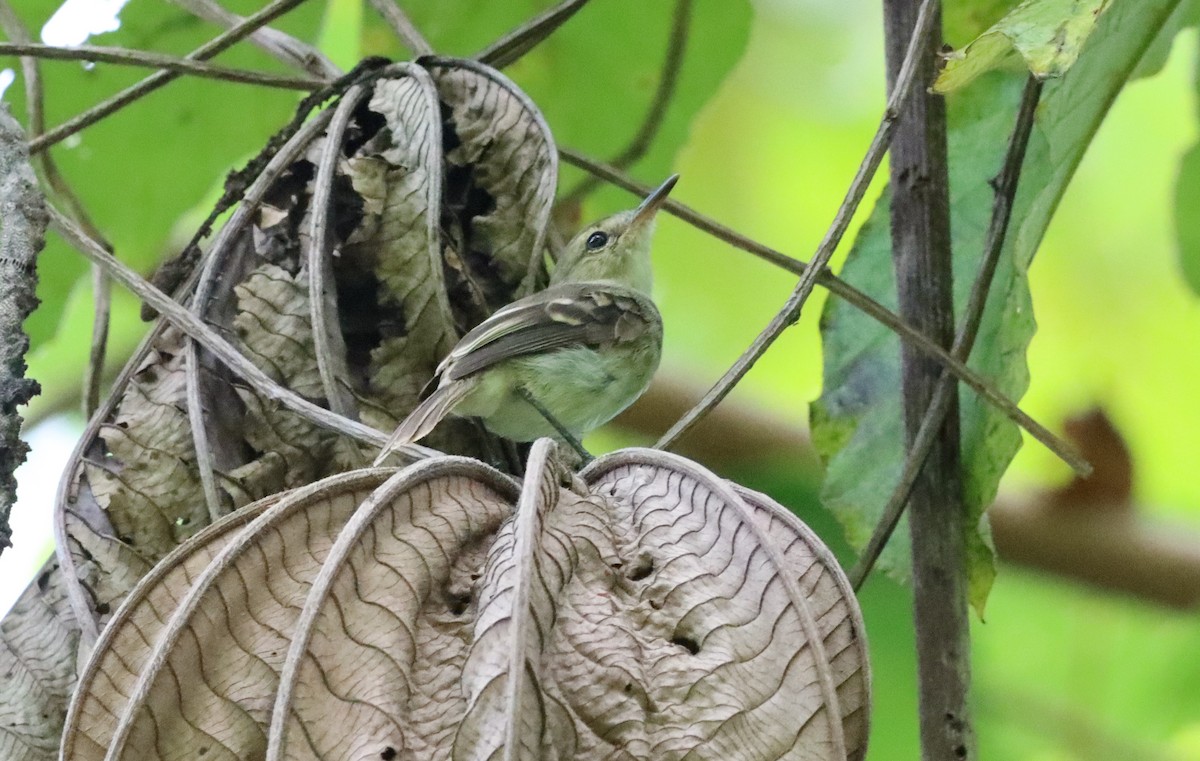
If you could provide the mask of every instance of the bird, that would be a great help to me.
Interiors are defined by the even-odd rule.
[[[661,358],[663,320],[651,296],[653,279],[650,252],[656,216],[679,178],[673,174],[633,209],[618,213],[583,228],[565,247],[545,289],[505,305],[463,336],[435,370],[436,389],[400,423],[375,462],[381,462],[392,449],[421,440],[447,415],[479,418],[490,432],[520,443],[548,436],[574,441],[617,416],[646,390]]]

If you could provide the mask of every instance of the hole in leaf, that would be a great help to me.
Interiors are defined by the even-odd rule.
[[[452,615],[456,616],[460,616],[464,614],[470,605],[471,598],[469,594],[449,594],[447,600],[447,606]]]
[[[395,748],[388,746],[381,752],[380,757],[383,761],[391,761],[397,757],[397,752]]]
[[[677,636],[672,638],[671,643],[683,648],[689,652],[689,654],[694,655],[698,654],[700,648],[698,643],[690,637],[684,636]]]
[[[649,557],[644,556],[639,558],[628,574],[628,578],[633,581],[640,581],[650,576],[654,569],[653,559]]]

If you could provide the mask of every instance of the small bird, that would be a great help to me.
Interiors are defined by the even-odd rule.
[[[645,391],[658,365],[661,353],[662,319],[650,295],[652,280],[650,248],[656,214],[679,178],[674,174],[634,209],[615,214],[583,229],[566,245],[546,289],[506,305],[465,335],[437,368],[438,387],[397,427],[379,459],[396,447],[416,442],[429,433],[447,414],[480,418],[491,432],[515,441],[530,441],[543,436],[581,436],[615,417]]]

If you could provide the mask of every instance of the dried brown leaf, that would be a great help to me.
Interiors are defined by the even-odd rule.
[[[117,759],[222,757],[222,751],[237,758],[261,757],[265,746],[265,728],[292,628],[310,583],[343,523],[390,472],[369,469],[335,477],[256,505],[217,524],[171,555],[139,588],[106,631],[85,671],[70,715],[64,759]]]
[[[447,153],[447,210],[455,215],[460,256],[472,271],[473,279],[486,285],[489,305],[492,310],[534,289],[544,275],[542,260],[557,182],[557,149],[545,120],[531,100],[504,75],[485,64],[458,59],[426,58],[421,61],[432,72],[441,100],[449,106],[449,118],[444,127],[453,146]]]
[[[735,487],[683,458],[648,450],[628,450],[600,459],[578,479],[557,462],[552,441],[536,443],[519,499],[512,481],[479,462],[450,456],[426,461],[383,478],[378,471],[337,477],[292,494],[264,512],[233,515],[160,565],[122,609],[88,669],[72,725],[83,732],[67,759],[106,758],[193,758],[201,747],[209,758],[479,759],[788,758],[861,760],[866,750],[869,680],[864,627],[848,583],[828,551],[795,517],[767,498]],[[237,528],[254,518],[222,551],[198,547],[224,527]],[[213,560],[195,581],[206,552]]]
[[[587,641],[605,644],[594,659],[607,673],[627,675],[626,691],[642,697],[637,707],[598,699],[576,703],[590,709],[584,723],[608,738],[616,734],[635,757],[660,758],[682,756],[721,759],[796,758],[861,759],[865,753],[869,676],[864,626],[846,578],[828,551],[798,520],[767,498],[735,488],[686,459],[655,450],[625,450],[598,460],[583,473],[594,493],[608,496],[618,540],[623,543],[631,588],[623,644],[610,616],[600,619],[607,630]],[[605,692],[615,694],[615,682]]]
[[[271,728],[270,760],[297,758],[443,758],[463,710],[463,697],[457,681],[468,648],[475,605],[473,592],[482,571],[486,546],[510,511],[515,489],[507,478],[477,462],[460,458],[446,458],[418,464],[398,473],[366,500],[340,535],[306,602],[281,680]]]
[[[25,591],[0,624],[0,757],[8,761],[48,761],[55,759],[66,705],[75,683],[76,650],[80,633],[63,586],[63,577],[52,559]]]

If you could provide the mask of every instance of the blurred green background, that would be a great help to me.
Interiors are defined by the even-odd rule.
[[[1133,498],[1148,520],[1168,521],[1200,537],[1200,479],[1193,477],[1200,444],[1200,303],[1181,277],[1174,237],[1174,185],[1181,157],[1197,141],[1196,30],[1179,33],[1163,70],[1129,85],[1116,100],[1066,194],[1030,272],[1038,330],[1028,356],[1033,383],[1021,406],[1057,431],[1069,416],[1099,405],[1129,444],[1134,466]],[[753,0],[752,9],[732,0],[698,1],[694,9],[695,33],[687,49],[678,98],[651,153],[631,171],[649,184],[673,169],[683,175],[674,197],[759,241],[806,260],[827,228],[876,126],[884,102],[881,12],[876,0]],[[974,691],[981,759],[1200,760],[1200,617],[1004,565],[988,604],[986,622],[973,626]],[[144,271],[187,235],[229,168],[249,156],[289,114],[296,96],[232,85],[181,81],[54,150],[64,170],[121,256]],[[540,103],[560,143],[610,156],[634,133],[655,88],[673,4],[664,0],[595,0],[541,48],[508,71]],[[714,381],[767,322],[793,286],[795,278],[669,218],[662,221],[656,249],[656,294],[668,325],[663,372],[704,384]],[[872,648],[875,691],[871,761],[918,758],[916,690],[910,591],[876,576],[861,596]],[[43,307],[30,321],[32,372],[48,390],[30,411],[38,419],[74,407],[88,340],[90,305],[81,259],[53,241],[41,264]],[[733,395],[801,429],[821,383],[818,291],[796,327],[788,331]],[[468,55],[548,2],[469,0],[402,2],[442,51]],[[837,524],[818,502],[819,476],[807,451],[784,452],[721,473],[791,505],[849,564],[853,558]],[[322,44],[343,65],[367,53],[404,55],[359,0],[335,0],[327,7],[313,0],[279,26]],[[134,0],[122,14],[122,30],[92,40],[183,54],[212,31],[158,0]],[[129,70],[53,62],[46,65],[49,121],[53,125],[139,76]],[[1070,475],[1047,451],[1027,441],[1001,487],[1010,496],[1062,484]],[[113,361],[129,351],[141,331],[132,300],[120,294],[113,323]],[[629,196],[611,189],[598,192],[583,209],[588,217],[628,204]],[[986,27],[1009,3],[947,4],[949,14],[977,13]],[[231,65],[279,70],[260,52],[238,49],[218,60]],[[49,13],[44,3],[26,1],[17,7],[35,32]],[[630,442],[621,432],[606,431],[589,442],[598,450]],[[19,82],[4,96],[18,115],[25,112]],[[565,188],[581,175],[564,168]],[[879,191],[876,182],[858,222]],[[18,510],[48,510],[22,501]],[[229,3],[245,11],[258,3]],[[344,33],[361,22],[361,35]]]

